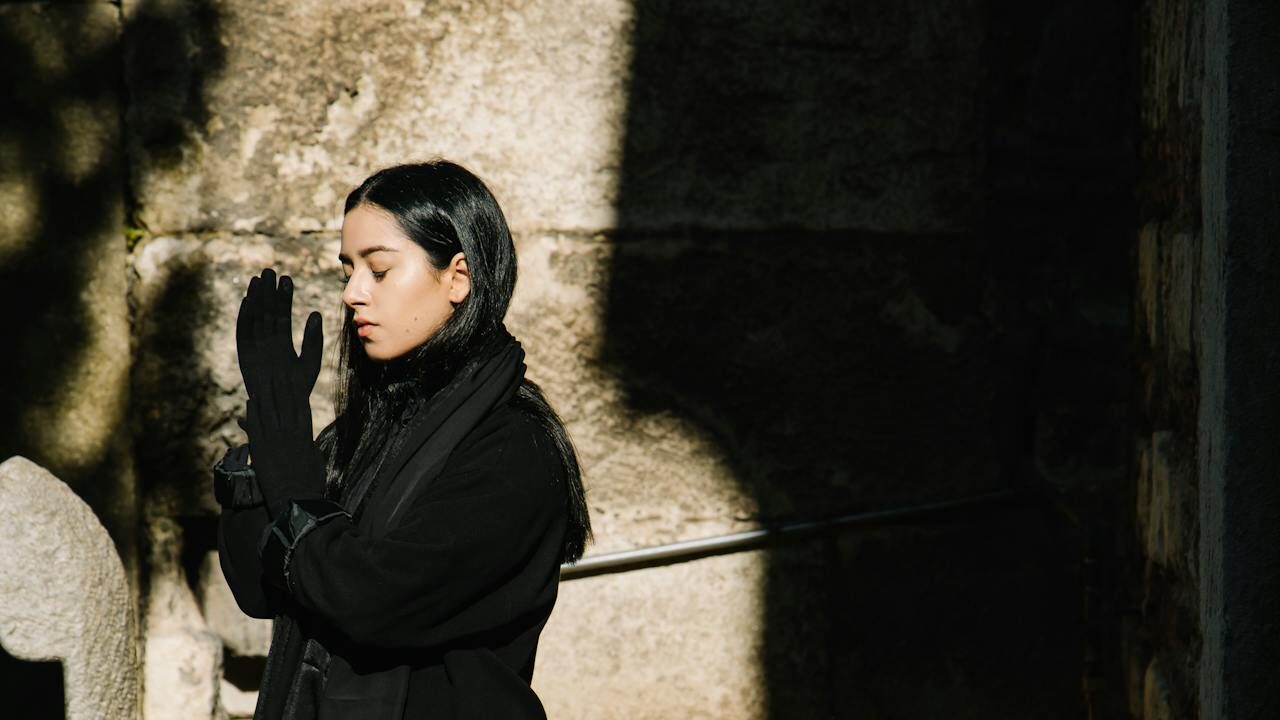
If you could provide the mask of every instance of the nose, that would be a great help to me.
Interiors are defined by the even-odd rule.
[[[362,273],[356,272],[348,279],[341,296],[343,303],[347,306],[353,309],[366,305],[368,301],[368,293],[361,280]]]

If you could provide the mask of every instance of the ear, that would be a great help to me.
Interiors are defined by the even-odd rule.
[[[456,305],[464,301],[469,294],[471,285],[469,272],[464,254],[460,251],[452,258],[450,266],[450,278],[449,301]]]

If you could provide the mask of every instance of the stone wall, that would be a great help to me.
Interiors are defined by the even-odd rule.
[[[1143,178],[1138,187],[1140,227],[1138,240],[1134,330],[1138,376],[1134,418],[1136,473],[1134,541],[1139,554],[1131,578],[1134,616],[1126,650],[1130,714],[1149,720],[1196,717],[1200,630],[1198,614],[1198,503],[1197,416],[1200,396],[1196,317],[1202,293],[1199,287],[1202,239],[1200,184],[1201,111],[1203,92],[1203,4],[1197,0],[1165,0],[1144,4],[1140,39]]]
[[[136,504],[127,420],[130,334],[127,304],[127,251],[122,239],[124,196],[119,80],[121,24],[117,8],[105,3],[7,3],[0,6],[0,58],[5,109],[0,115],[0,299],[13,314],[0,367],[0,394],[5,400],[5,412],[0,413],[0,459],[20,454],[55,473],[96,509],[132,567]]]
[[[137,499],[128,422],[130,333],[127,302],[127,249],[122,239],[125,201],[120,115],[124,104],[119,81],[121,23],[118,8],[106,2],[70,3],[0,3],[0,95],[4,97],[0,118],[0,301],[10,314],[0,357],[0,463],[19,455],[52,472],[93,508],[124,559],[124,578],[132,589],[137,585]],[[51,672],[33,671],[0,650],[0,689],[34,698],[25,709],[36,714],[64,700],[81,704],[74,694],[86,690],[65,688],[55,663]],[[23,553],[17,546],[5,548],[4,553]]]
[[[1280,10],[1274,4],[1232,0],[1157,0],[1143,4],[1141,101],[1144,172],[1138,187],[1140,206],[1135,337],[1140,382],[1135,417],[1134,567],[1131,574],[1133,614],[1126,643],[1130,714],[1144,718],[1263,718],[1280,713],[1280,690],[1272,678],[1280,653],[1280,627],[1273,620],[1277,581],[1280,456],[1272,439],[1280,432],[1280,404],[1266,388],[1278,344],[1280,257],[1275,251],[1280,189],[1273,170],[1280,161],[1280,97],[1272,80],[1280,70]]]
[[[1045,717],[1114,716],[1122,698],[1114,591],[1116,501],[1127,497],[1127,404],[1131,291],[1134,142],[1130,10],[1113,2],[805,2],[771,4],[540,0],[475,2],[128,0],[115,6],[5,5],[3,13],[101,12],[113,31],[106,43],[123,80],[117,185],[104,228],[129,224],[129,243],[103,235],[120,272],[107,306],[131,321],[131,360],[109,388],[126,388],[141,516],[127,527],[146,540],[145,613],[149,719],[248,713],[264,649],[264,625],[236,615],[216,567],[208,466],[242,435],[234,422],[242,403],[231,328],[246,278],[271,264],[297,279],[296,325],[313,308],[324,313],[330,361],[339,318],[337,249],[344,193],[381,165],[442,155],[472,168],[494,187],[516,236],[520,278],[508,323],[527,348],[529,369],[565,419],[582,456],[599,553],[756,527],[763,522],[945,499],[1013,487],[1046,489],[1058,502],[564,583],[540,651],[534,683],[553,717]],[[317,429],[333,417],[327,368],[312,400]],[[94,273],[113,267],[86,249],[77,254]],[[1109,569],[1095,579],[1080,570],[1085,555]]]

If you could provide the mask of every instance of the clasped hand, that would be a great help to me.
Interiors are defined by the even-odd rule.
[[[312,436],[312,420],[309,397],[319,374],[323,343],[322,319],[319,312],[312,312],[307,319],[300,355],[294,353],[291,312],[293,285],[289,275],[280,276],[278,285],[274,270],[268,268],[250,281],[237,318],[236,337],[238,360],[248,397],[243,428],[248,436],[250,453],[261,492],[273,517],[284,509],[291,499],[323,496],[325,475],[321,456]]]

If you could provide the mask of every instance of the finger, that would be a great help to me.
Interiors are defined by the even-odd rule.
[[[249,283],[249,287],[240,302],[236,326],[236,340],[238,348],[248,348],[252,340],[252,322],[256,307],[257,299],[257,278],[253,277]]]
[[[305,391],[309,397],[320,371],[323,348],[323,325],[321,313],[314,311],[309,315],[305,326],[300,358]]]
[[[265,300],[260,298],[250,317],[250,328],[252,355],[254,361],[259,364],[264,364],[269,356],[265,353],[269,347],[268,336],[268,319],[265,310]]]
[[[279,287],[276,294],[275,313],[275,329],[283,352],[287,352],[285,359],[290,361],[297,360],[297,355],[294,351],[292,331],[292,308],[293,286],[292,279],[287,275],[281,275],[279,282]]]
[[[277,341],[275,328],[276,278],[274,270],[270,268],[264,268],[256,291],[252,325],[256,361],[264,365],[279,361],[276,345]]]
[[[260,294],[260,303],[258,315],[260,319],[259,328],[261,332],[260,337],[271,334],[274,330],[275,308],[277,289],[277,281],[275,271],[271,268],[264,268],[261,275],[262,282]]]

